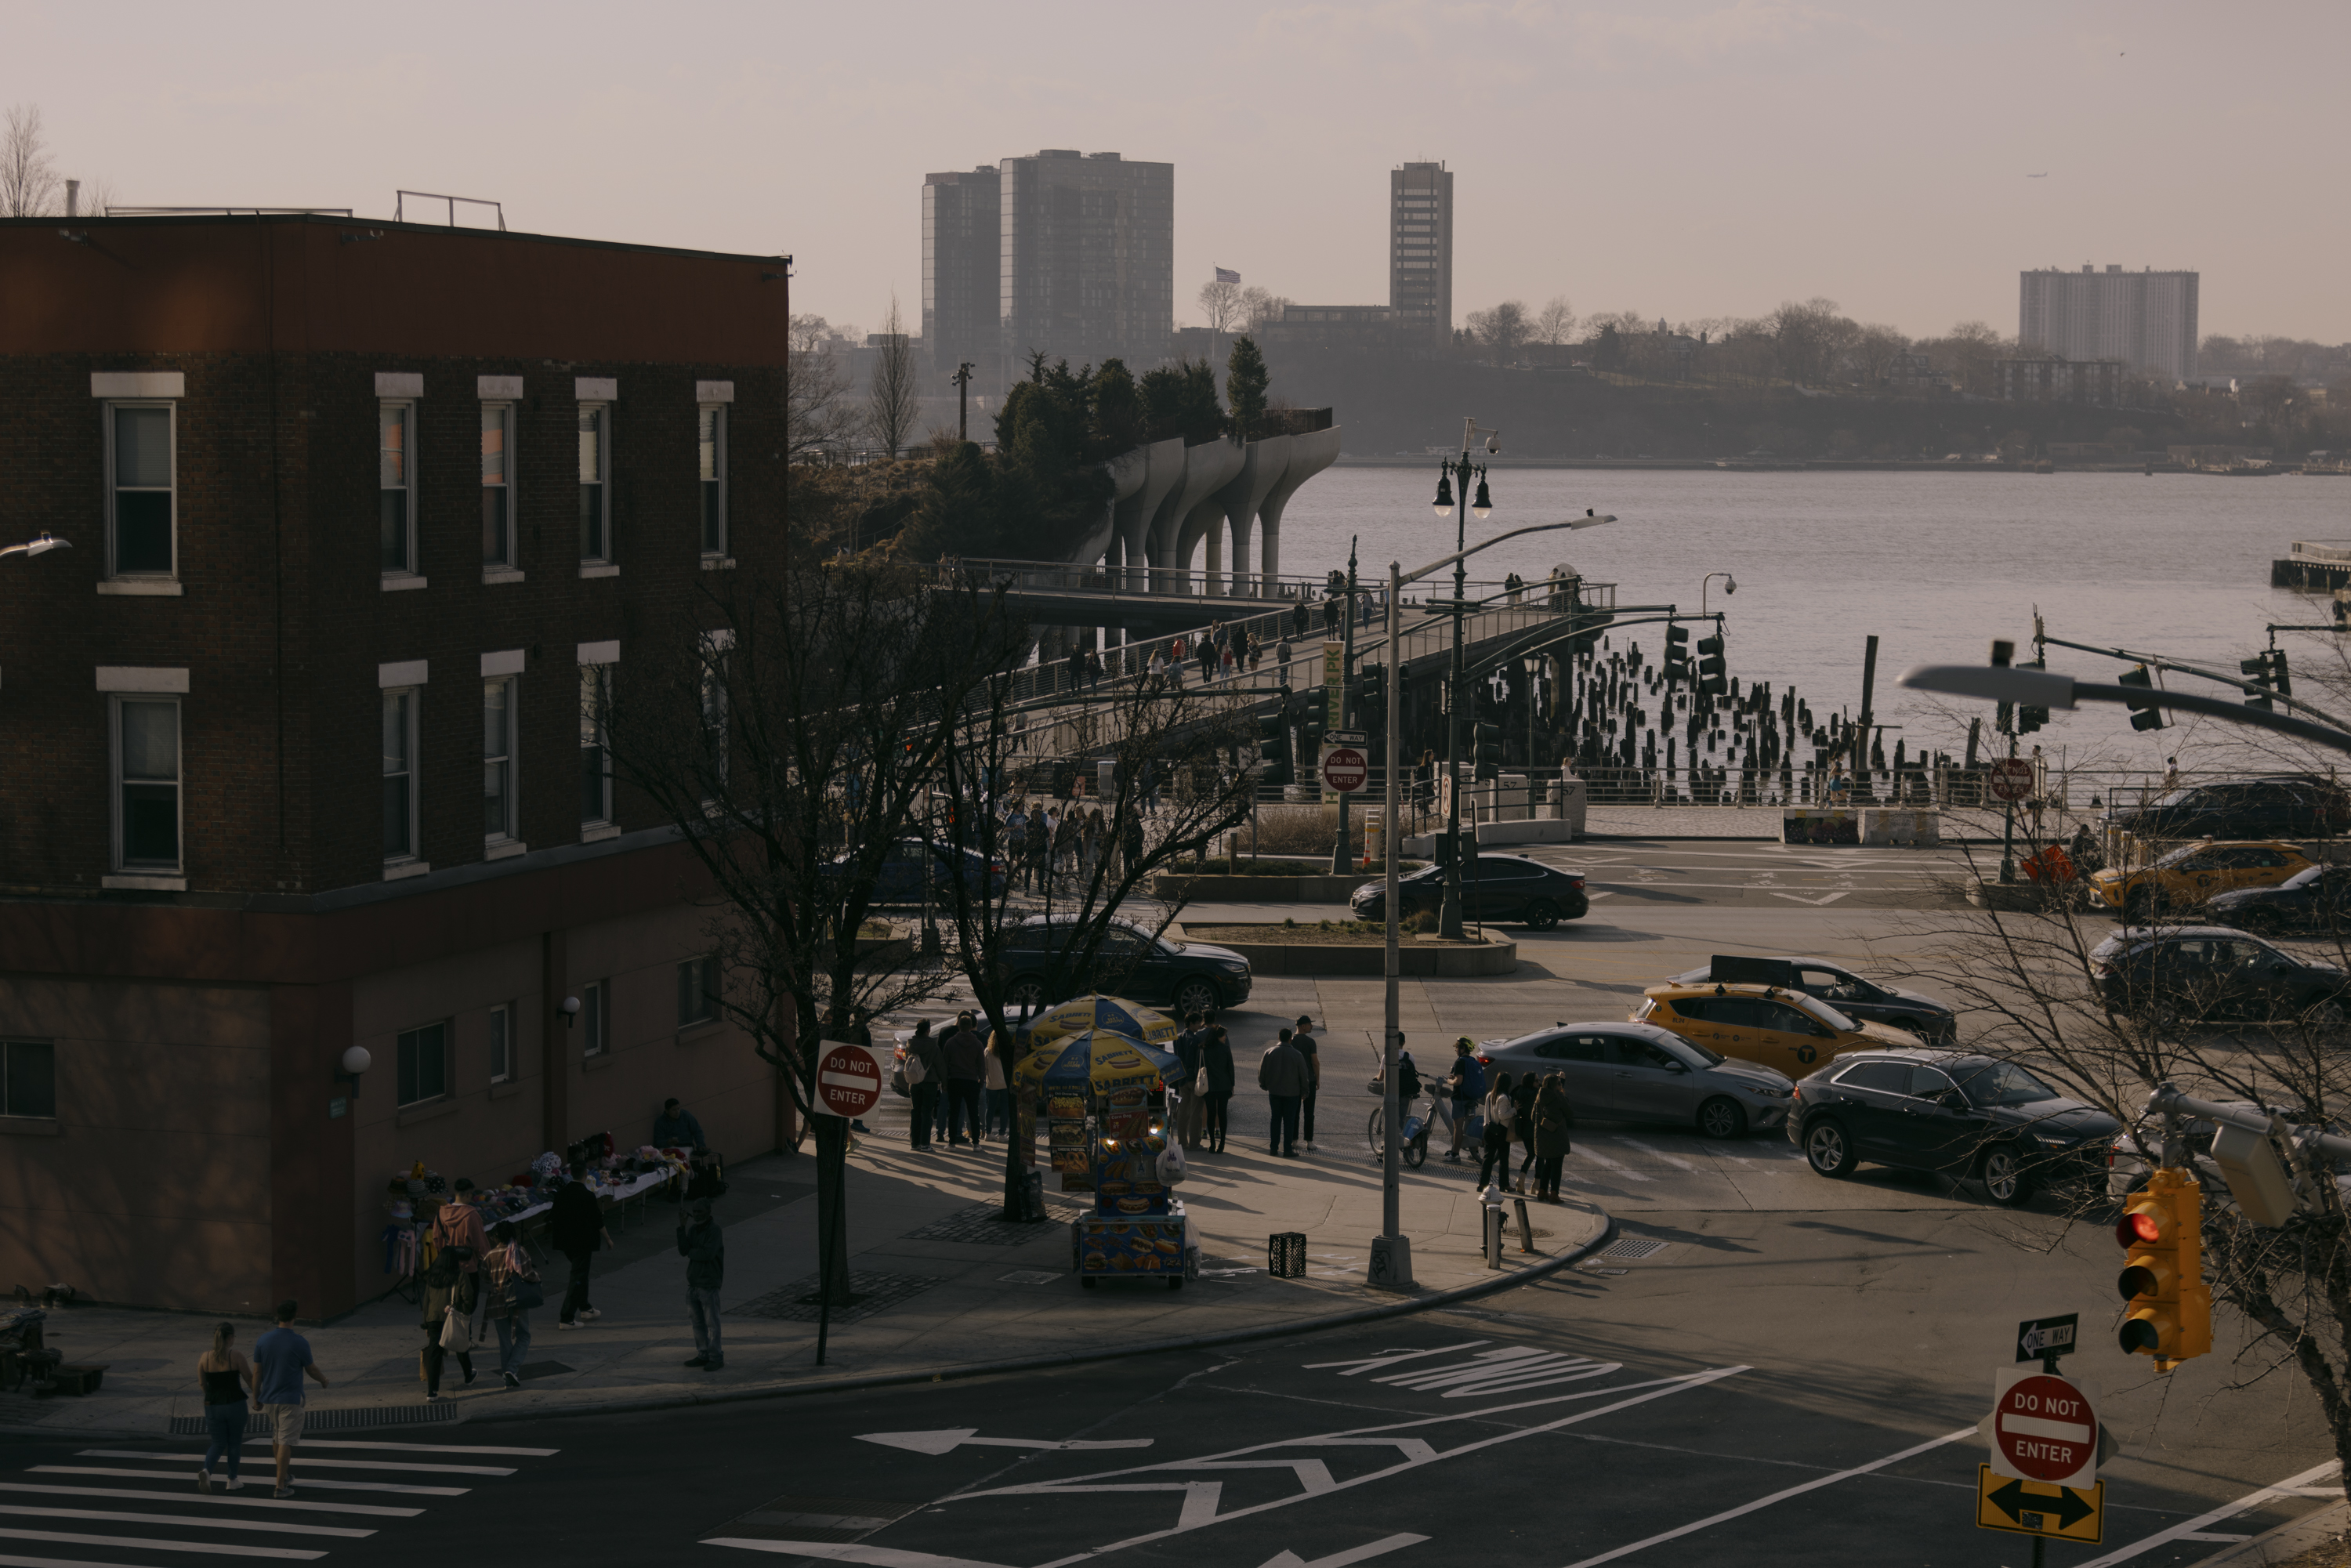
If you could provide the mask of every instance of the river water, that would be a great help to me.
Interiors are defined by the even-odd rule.
[[[2287,476],[2260,481],[2191,475],[1857,472],[1495,470],[1492,517],[1469,523],[1469,538],[1594,510],[1621,519],[1606,527],[1515,539],[1471,559],[1473,579],[1541,578],[1563,561],[1591,580],[1616,582],[1620,605],[1671,603],[1696,612],[1705,573],[1730,571],[1739,588],[1727,599],[1719,578],[1707,594],[1709,608],[1726,610],[1730,673],[1800,694],[1817,715],[1859,708],[1865,637],[1880,637],[1876,708],[1917,749],[1962,750],[1966,715],[1991,711],[1970,704],[1939,711],[1891,684],[1903,668],[1920,663],[1983,663],[1992,637],[2011,638],[2026,660],[2036,604],[2052,637],[2141,650],[2228,670],[2265,643],[2265,622],[2317,622],[2331,614],[2326,600],[2268,588],[2270,563],[2297,539],[2351,538],[2351,478]],[[1282,523],[1281,570],[1289,576],[1345,566],[1353,534],[1364,578],[1383,577],[1391,559],[1409,570],[1454,550],[1454,520],[1433,517],[1434,463],[1424,468],[1334,468],[1312,478],[1290,502]],[[2198,731],[2138,737],[2117,707],[2060,714],[2035,739],[2056,754],[2144,765],[2198,739]],[[2050,667],[2107,681],[2123,666],[2090,653],[2051,649]],[[2280,635],[2297,666],[2318,662],[2315,641]],[[1627,632],[1654,662],[1662,627]],[[2228,695],[2228,690],[2189,679],[2182,688]]]

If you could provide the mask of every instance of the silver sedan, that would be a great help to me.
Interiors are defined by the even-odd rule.
[[[1661,1123],[1696,1129],[1710,1138],[1729,1139],[1782,1125],[1791,1106],[1792,1080],[1770,1067],[1725,1057],[1670,1031],[1643,1023],[1618,1021],[1558,1024],[1512,1039],[1486,1041],[1477,1051],[1491,1082],[1494,1072],[1562,1074],[1573,1109],[1580,1118]]]

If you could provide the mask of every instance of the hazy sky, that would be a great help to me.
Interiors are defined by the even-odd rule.
[[[387,217],[398,186],[500,198],[516,229],[797,256],[795,307],[875,329],[894,287],[911,319],[919,315],[922,175],[1059,146],[1175,162],[1178,319],[1217,264],[1303,302],[1384,302],[1385,172],[1405,159],[1445,159],[1457,174],[1456,315],[1507,297],[1682,319],[1753,313],[1816,295],[1919,336],[1973,317],[2014,332],[2018,268],[2088,262],[2201,269],[2203,330],[2351,340],[2341,181],[2351,8],[2335,0],[2288,4],[1931,0],[1921,4],[1246,5],[852,4],[283,5],[72,6],[10,2],[0,101],[39,103],[63,172],[105,181],[118,203],[346,205]]]

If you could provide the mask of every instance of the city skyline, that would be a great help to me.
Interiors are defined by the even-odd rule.
[[[2129,255],[2201,273],[2204,331],[2351,340],[2351,305],[2333,273],[2335,225],[2295,161],[2251,149],[2325,145],[2335,93],[2325,66],[2351,41],[2351,16],[2314,5],[2273,5],[2248,21],[2182,5],[1838,13],[1765,3],[1454,14],[1407,2],[1358,14],[1208,5],[1201,26],[1170,33],[1144,17],[1038,5],[1010,31],[948,6],[900,6],[883,72],[858,16],[716,5],[720,56],[657,17],[590,4],[553,34],[528,12],[493,16],[423,4],[389,45],[355,16],[256,5],[228,22],[163,12],[124,38],[80,12],[25,13],[7,102],[40,104],[58,170],[136,204],[326,204],[386,217],[400,186],[496,198],[517,230],[796,256],[795,308],[873,329],[890,301],[920,298],[920,231],[906,185],[1005,149],[1104,146],[1182,167],[1175,236],[1176,319],[1217,264],[1289,298],[1374,303],[1387,297],[1387,173],[1400,162],[1440,160],[1461,177],[1452,313],[1565,294],[1579,315],[1750,316],[1814,296],[1919,337],[1971,318],[2008,328],[2019,270]],[[1177,93],[1112,68],[1144,57]],[[424,42],[444,32],[474,40],[455,55]],[[2262,127],[2258,140],[2212,133],[2221,124]]]

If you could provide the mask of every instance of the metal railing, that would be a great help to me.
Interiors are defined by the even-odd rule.
[[[1331,593],[1331,577],[1278,574],[1270,578],[1243,570],[1211,574],[1203,570],[1136,564],[1124,567],[998,558],[959,558],[940,561],[935,570],[941,586],[996,585],[1040,591],[1098,593],[1113,600],[1186,598],[1248,600],[1315,601]],[[1580,593],[1582,610],[1606,612],[1614,609],[1616,585],[1572,578],[1522,581],[1520,607],[1540,608],[1544,601],[1557,601],[1552,608],[1572,608],[1565,601]],[[1483,599],[1511,591],[1505,580],[1468,580],[1473,598]],[[1358,583],[1358,601],[1378,597],[1377,584],[1367,579]]]
[[[455,196],[444,193],[401,190],[396,192],[394,222],[404,222],[404,202],[406,197],[413,195],[427,200],[439,200],[447,204],[448,226],[455,227],[455,208],[460,204],[492,207],[496,211],[497,230],[505,233],[507,226],[503,214],[502,203],[493,200]]]

